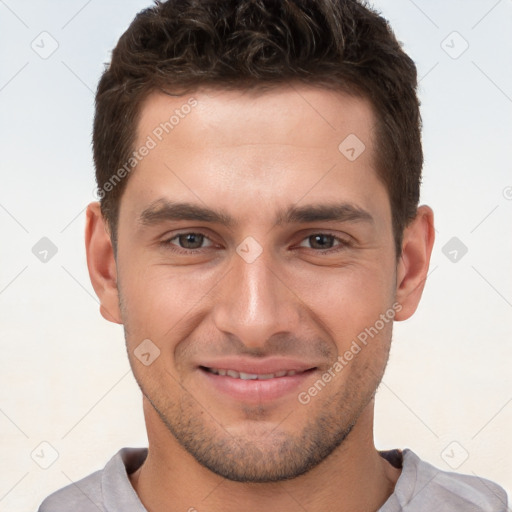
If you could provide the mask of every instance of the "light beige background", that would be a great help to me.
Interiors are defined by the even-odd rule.
[[[129,370],[121,327],[103,321],[87,274],[83,243],[84,209],[93,198],[94,183],[90,144],[95,86],[110,50],[138,10],[149,5],[148,0],[111,1],[88,0],[52,1],[0,0],[0,107],[1,111],[0,264],[0,437],[2,441],[0,464],[0,511],[35,511],[45,495],[100,468],[120,447],[146,445],[140,394]],[[396,326],[390,363],[377,399],[376,440],[378,448],[409,447],[436,466],[493,479],[512,492],[512,380],[510,368],[512,361],[512,143],[512,2],[508,0],[377,0],[374,5],[388,18],[418,66],[423,107],[425,164],[422,201],[432,206],[436,212],[437,238],[423,301],[414,318]],[[49,238],[59,251],[44,264],[32,253],[33,246],[43,237]],[[465,244],[469,251],[454,264],[442,251],[453,236]],[[59,47],[50,55],[44,55],[57,43]]]

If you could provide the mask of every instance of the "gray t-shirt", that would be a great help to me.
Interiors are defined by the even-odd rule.
[[[402,471],[395,486],[395,490],[378,512],[451,512],[455,511],[474,512],[507,512],[507,495],[501,487],[491,481],[478,477],[442,471],[420,459],[415,453],[408,449],[379,452],[396,467],[402,467]],[[123,448],[108,462],[104,469],[97,472],[50,495],[41,505],[38,512],[147,512],[131,484],[128,475],[140,467],[147,456],[147,449]]]

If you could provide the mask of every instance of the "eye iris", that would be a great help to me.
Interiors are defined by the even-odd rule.
[[[312,248],[321,249],[327,249],[332,248],[333,244],[333,237],[330,235],[316,234],[318,235],[313,235],[309,237],[309,240]]]
[[[186,234],[180,235],[178,239],[180,246],[187,249],[191,249],[200,248],[204,240],[204,236],[200,234],[192,233],[188,233]]]

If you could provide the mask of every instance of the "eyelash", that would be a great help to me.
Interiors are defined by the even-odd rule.
[[[201,235],[206,239],[213,243],[211,239],[205,234],[201,232],[192,231],[189,231],[176,234],[170,238],[164,240],[159,244],[178,254],[186,255],[202,253],[204,249],[208,249],[211,247],[204,247],[196,249],[184,249],[172,243],[172,241],[182,236],[191,234],[196,235]],[[351,246],[351,242],[326,232],[316,232],[308,235],[301,240],[301,243],[313,236],[324,235],[333,238],[335,242],[338,242],[338,245],[326,250],[308,248],[316,254],[324,255],[325,254],[332,254]]]

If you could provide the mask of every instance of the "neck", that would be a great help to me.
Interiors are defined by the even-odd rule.
[[[259,512],[263,509],[291,512],[300,509],[316,512],[327,510],[346,512],[356,510],[377,511],[392,493],[400,471],[380,456],[373,443],[373,400],[367,407],[350,433],[341,445],[321,463],[309,472],[293,479],[275,483],[243,483],[226,480],[202,466],[187,452],[181,447],[163,424],[153,408],[144,399],[144,405],[150,443],[147,459],[141,467],[130,476],[131,483],[148,511],[155,512],[167,512],[170,506],[177,510],[220,512],[237,512],[241,509],[247,512]]]

